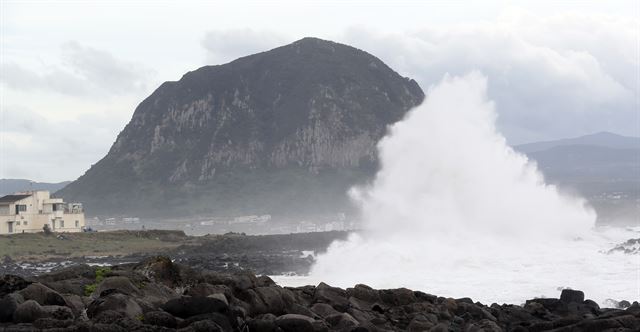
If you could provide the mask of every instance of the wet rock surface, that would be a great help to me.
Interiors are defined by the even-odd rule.
[[[219,272],[194,268],[173,262],[166,257],[159,256],[144,259],[140,262],[113,266],[109,268],[81,266],[29,278],[6,275],[0,277],[0,331],[311,331],[580,331],[638,331],[640,327],[640,304],[634,302],[617,309],[602,309],[578,290],[563,290],[559,298],[530,299],[524,305],[502,304],[483,304],[468,298],[452,299],[403,288],[379,290],[363,285],[343,289],[324,284],[292,288],[278,286],[267,276],[259,276],[247,271]],[[81,295],[64,281],[85,286]]]

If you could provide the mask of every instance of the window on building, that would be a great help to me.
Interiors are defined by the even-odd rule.
[[[27,226],[28,225],[28,221],[24,220],[23,223],[24,226]]]
[[[79,222],[77,219],[75,222],[75,228],[79,228]]]
[[[22,222],[18,221],[17,220],[16,225],[20,226],[18,225],[21,225],[21,223]]]
[[[63,228],[64,228],[64,220],[60,220],[60,226],[58,227]]]
[[[18,214],[21,212],[25,212],[27,211],[27,207],[26,205],[22,205],[18,204],[19,205],[15,205],[15,210],[17,215]]]

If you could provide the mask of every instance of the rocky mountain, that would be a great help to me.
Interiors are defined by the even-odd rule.
[[[558,185],[562,190],[578,194],[588,199],[589,203],[596,209],[599,223],[636,224],[638,215],[640,215],[640,138],[622,136],[605,132],[573,138],[527,144],[514,147],[515,149],[526,153],[529,158],[535,160],[548,182]]]
[[[223,65],[207,66],[185,74],[178,82],[165,82],[137,107],[130,122],[119,135],[107,155],[78,179],[59,192],[65,199],[83,201],[90,214],[173,216],[201,214],[242,215],[258,213],[302,215],[340,211],[348,208],[345,193],[352,184],[367,180],[376,170],[376,143],[385,133],[386,128],[423,100],[424,93],[415,81],[401,76],[372,55],[349,46],[314,38],[306,38],[266,52],[244,57]]]
[[[0,196],[11,194],[22,191],[35,190],[46,190],[51,192],[55,192],[59,190],[71,182],[67,181],[58,183],[53,183],[37,182],[25,179],[0,179]]]
[[[640,149],[640,137],[634,137],[624,136],[609,132],[600,132],[596,133],[573,138],[569,138],[549,141],[529,143],[527,144],[518,145],[516,149],[522,152],[527,153],[547,150],[555,147],[583,145],[619,149]]]

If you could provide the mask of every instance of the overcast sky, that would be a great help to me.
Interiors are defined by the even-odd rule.
[[[476,69],[488,76],[490,97],[494,100],[499,114],[498,125],[511,144],[576,136],[605,130],[638,137],[640,131],[639,90],[640,70],[640,1],[306,1],[107,1],[1,1],[0,125],[0,178],[26,178],[41,181],[73,180],[104,156],[120,131],[130,119],[137,104],[165,80],[177,80],[186,72],[208,64],[221,64],[241,56],[270,49],[307,36],[313,36],[349,44],[376,55],[401,74],[416,79],[425,91],[447,73],[462,74]]]

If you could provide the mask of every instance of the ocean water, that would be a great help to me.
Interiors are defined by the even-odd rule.
[[[380,259],[378,249],[368,253],[371,257],[361,262],[345,261],[343,271],[337,273],[331,270],[321,271],[318,265],[310,276],[271,276],[280,286],[318,285],[321,281],[342,288],[348,288],[360,283],[379,289],[404,287],[440,296],[457,298],[468,297],[486,304],[497,303],[521,304],[528,299],[539,297],[558,298],[562,288],[578,289],[584,291],[586,297],[595,301],[602,307],[611,307],[619,300],[640,301],[640,255],[625,254],[620,252],[607,254],[611,248],[631,238],[640,238],[640,228],[597,227],[590,237],[567,244],[565,248],[530,252],[524,255],[516,250],[513,255],[501,255],[481,257],[471,255],[448,260],[443,249],[437,250],[443,258],[439,265],[422,260],[423,254],[392,249],[398,246],[392,243],[377,244],[376,247],[388,248],[387,254],[398,263],[392,266],[375,265],[376,261],[387,262],[387,257]],[[358,245],[361,239],[350,243],[334,244],[350,251],[350,246]],[[419,251],[434,249],[428,245],[414,248]],[[359,250],[366,251],[370,248],[364,244]]]
[[[569,195],[546,183],[536,164],[510,147],[495,125],[499,107],[487,98],[487,78],[476,71],[461,77],[446,76],[438,85],[430,87],[423,104],[410,111],[404,119],[390,127],[388,133],[377,145],[381,168],[371,184],[351,189],[351,197],[360,207],[363,231],[345,241],[333,243],[326,252],[318,255],[309,277],[275,277],[283,285],[317,284],[320,280],[339,287],[350,287],[361,282],[376,288],[405,287],[443,296],[472,298],[483,303],[521,303],[533,297],[558,297],[562,288],[581,289],[590,298],[605,306],[609,299],[639,300],[640,255],[606,254],[613,246],[639,235],[637,229],[595,227],[596,214],[583,198]]]

